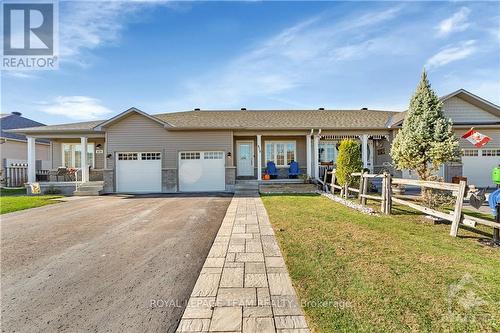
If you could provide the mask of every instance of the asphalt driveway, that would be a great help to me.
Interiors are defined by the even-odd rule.
[[[187,196],[141,197],[127,197],[107,196],[81,199],[1,216],[1,261],[2,331],[9,332],[61,331],[170,332],[175,330],[189,296],[230,202],[231,196]]]

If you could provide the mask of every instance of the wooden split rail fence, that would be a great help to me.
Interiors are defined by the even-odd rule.
[[[353,177],[359,177],[359,188],[353,188],[346,185],[342,186],[335,184],[335,170],[325,173],[323,180],[323,184],[330,189],[331,193],[335,194],[336,190],[340,190],[340,196],[347,199],[351,194],[355,192],[360,204],[366,205],[368,200],[375,200],[381,202],[381,212],[385,214],[391,214],[393,203],[407,206],[426,214],[451,222],[450,236],[457,237],[459,226],[466,226],[475,228],[477,224],[488,226],[493,228],[493,236],[496,241],[500,241],[500,223],[472,216],[462,212],[464,198],[466,197],[468,188],[466,182],[462,180],[459,184],[431,181],[427,181],[399,178],[393,178],[389,173],[385,172],[383,174],[355,173],[350,174]],[[404,198],[404,196],[394,195],[392,189],[392,185],[411,186],[449,191],[456,198],[453,212],[447,213],[423,206],[417,203]],[[382,179],[382,186],[381,195],[369,194],[369,183],[370,179]],[[331,176],[331,181],[327,184],[327,174]]]

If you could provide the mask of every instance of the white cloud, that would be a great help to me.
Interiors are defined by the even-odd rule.
[[[2,71],[2,75],[9,77],[21,79],[34,79],[39,77],[33,73],[35,71],[21,70],[4,70],[6,71]]]
[[[62,116],[76,120],[84,120],[101,119],[112,112],[112,111],[101,104],[100,100],[86,96],[58,96],[50,102],[45,102],[39,103],[43,105],[40,109],[41,111],[49,114]]]
[[[459,43],[453,46],[449,46],[443,49],[428,59],[425,66],[429,69],[431,69],[439,67],[455,61],[467,58],[475,52],[477,48],[475,47],[476,41],[474,40],[470,40]]]
[[[119,42],[123,30],[132,18],[140,11],[153,6],[169,4],[167,1],[156,0],[144,0],[140,1],[65,1],[60,3],[60,19],[59,30],[60,38],[59,42],[60,56],[60,61],[76,63],[83,66],[89,65],[88,54],[86,52],[108,44],[114,44]]]
[[[468,21],[468,17],[470,13],[470,9],[466,7],[462,7],[455,13],[450,17],[440,22],[437,28],[438,32],[438,36],[446,36],[454,32],[458,32],[466,30],[470,25]]]
[[[282,100],[280,94],[317,80],[317,76],[339,70],[339,63],[370,56],[377,52],[384,53],[394,53],[402,51],[390,42],[390,37],[385,36],[374,38],[365,36],[365,31],[376,31],[379,25],[395,17],[400,11],[402,7],[394,7],[382,11],[369,13],[361,16],[343,18],[342,20],[329,18],[322,15],[311,18],[288,28],[247,50],[240,56],[231,60],[223,67],[184,82],[184,89],[181,94],[165,104],[166,109],[177,109],[197,107],[206,108],[219,108],[243,106],[250,106],[256,99],[264,103]],[[293,105],[302,105],[289,99],[286,104]]]

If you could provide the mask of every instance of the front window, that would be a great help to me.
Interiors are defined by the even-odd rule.
[[[296,160],[296,144],[294,141],[286,142],[271,141],[267,141],[265,146],[266,148],[265,154],[266,158],[266,164],[270,161],[274,162],[276,166],[280,166],[283,167],[289,165],[291,162]]]
[[[71,143],[63,143],[63,165],[66,167],[77,168],[81,168],[82,155],[81,150],[81,144]],[[89,143],[87,146],[87,165],[94,168],[94,143]]]
[[[319,143],[319,162],[324,163],[332,163],[336,161],[336,146],[337,142],[331,141],[332,142],[325,141]]]

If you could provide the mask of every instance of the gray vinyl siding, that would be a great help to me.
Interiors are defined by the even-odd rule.
[[[500,148],[500,128],[496,129],[483,129],[480,127],[474,127],[477,131],[491,138],[491,141],[483,148]],[[462,148],[475,148],[475,146],[467,140],[461,138],[469,129],[465,128],[463,129],[455,129],[455,134],[459,139],[461,149]]]
[[[458,97],[453,97],[443,102],[443,113],[446,118],[450,118],[456,123],[466,123],[489,122],[498,122],[499,118],[491,113],[484,110],[476,106],[469,103]]]
[[[162,153],[162,163],[163,168],[177,168],[179,151],[212,150],[217,151],[232,152],[232,132],[228,130],[222,131],[168,131],[160,124],[141,115],[136,114],[133,114],[121,120],[107,129],[107,145],[108,153],[114,156],[116,152],[138,152],[145,151]],[[114,158],[108,159],[108,168],[114,168]],[[232,165],[227,158],[226,165]]]

